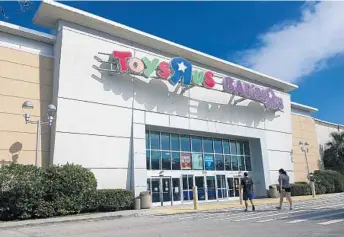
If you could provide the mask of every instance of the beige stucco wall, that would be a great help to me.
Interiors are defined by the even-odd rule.
[[[344,130],[344,126],[330,123],[323,121],[319,120],[315,120],[316,125],[316,129],[318,138],[319,150],[321,158],[321,162],[323,159],[324,149],[325,151],[327,147],[326,144],[327,142],[331,141],[331,133],[336,132],[343,132]]]
[[[23,115],[26,112],[30,112],[32,120],[36,120],[40,117],[45,116],[47,105],[51,103],[52,97],[53,58],[45,57],[40,55],[0,46],[0,164],[6,164],[10,162],[15,162],[23,164],[35,164],[36,126],[32,124],[26,124]],[[50,131],[46,126],[42,126],[42,131],[38,164],[42,165],[47,163],[49,159]],[[22,103],[27,100],[31,101],[34,104],[35,108],[29,111],[22,110]]]
[[[293,158],[295,174],[295,181],[307,181],[307,166],[305,154],[301,149],[299,143],[301,141],[309,143],[307,158],[308,157],[309,168],[311,172],[320,168],[320,158],[318,146],[318,141],[315,123],[314,119],[311,117],[296,114],[292,114],[292,124],[293,154]]]

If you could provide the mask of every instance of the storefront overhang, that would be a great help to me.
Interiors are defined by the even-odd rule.
[[[50,44],[54,44],[55,40],[55,36],[30,29],[16,25],[9,23],[1,21],[0,24],[0,32],[4,32],[13,35],[19,36],[25,38],[34,40]]]
[[[247,78],[259,84],[275,88],[285,92],[289,92],[299,87],[298,86],[278,79],[229,62],[206,54],[183,46],[155,36],[143,32],[109,20],[75,8],[73,8],[57,2],[48,0],[43,0],[34,18],[35,24],[46,27],[52,28],[56,26],[58,20],[62,20],[70,22],[93,29],[146,46],[158,50],[199,63],[243,78]]]
[[[297,109],[308,112],[312,113],[313,112],[317,112],[318,110],[318,109],[313,107],[301,104],[295,102],[291,102],[291,107]]]

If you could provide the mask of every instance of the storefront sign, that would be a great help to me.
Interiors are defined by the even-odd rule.
[[[194,170],[203,170],[203,160],[202,153],[192,153],[192,166]]]
[[[144,76],[145,78],[155,77],[169,81],[172,85],[176,85],[178,83],[185,87],[195,86],[199,86],[211,89],[215,87],[216,83],[214,79],[214,73],[210,71],[198,71],[192,69],[192,64],[187,60],[180,57],[173,58],[169,61],[171,62],[161,61],[157,58],[151,60],[146,57],[141,58],[133,57],[131,52],[126,52],[114,51],[110,56],[111,63],[117,65],[116,70],[125,73]],[[283,100],[276,96],[273,90],[269,88],[258,87],[252,84],[235,80],[230,77],[225,77],[222,83],[223,91],[232,94],[261,103],[268,109],[274,111],[281,111],[284,109]]]
[[[191,169],[192,167],[191,157],[190,153],[181,153],[181,159],[182,169]]]
[[[205,168],[207,170],[213,170],[214,168],[214,159],[213,155],[206,155],[204,156]]]

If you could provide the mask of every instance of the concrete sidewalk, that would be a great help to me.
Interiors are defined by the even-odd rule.
[[[240,207],[240,206],[244,207],[244,201],[242,205],[241,206],[239,200],[234,200],[236,201],[225,201],[206,203],[201,203],[199,204],[199,208],[198,210],[194,210],[193,204],[172,206],[158,207],[152,209],[152,212],[156,214],[178,214],[191,212],[208,211],[222,209],[227,208]],[[255,199],[254,202],[255,206],[273,204],[278,205],[279,201],[279,198],[266,198],[262,199]],[[311,196],[296,196],[292,197],[293,201],[299,201],[310,200],[314,198]],[[327,198],[325,197],[329,195],[317,195],[314,199]]]
[[[43,225],[71,222],[93,221],[96,220],[107,220],[123,218],[138,217],[147,215],[151,215],[153,209],[148,210],[131,210],[114,212],[94,213],[83,214],[49,218],[45,219],[33,219],[29,220],[17,221],[0,222],[0,230],[21,227]]]

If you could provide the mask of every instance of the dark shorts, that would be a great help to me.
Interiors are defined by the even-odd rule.
[[[283,192],[290,193],[291,192],[291,188],[285,188],[281,189],[285,191]]]
[[[254,193],[252,192],[243,192],[243,199],[244,201],[251,200],[254,198]]]

